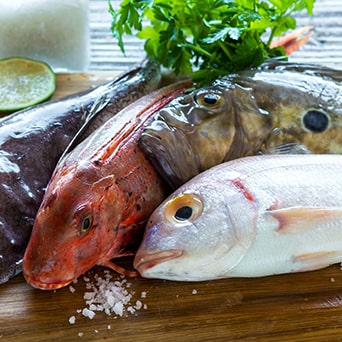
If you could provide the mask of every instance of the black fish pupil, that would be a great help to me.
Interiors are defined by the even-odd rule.
[[[89,218],[85,218],[83,222],[83,230],[85,230],[89,229],[90,225],[90,220]]]
[[[175,218],[180,221],[184,221],[190,218],[192,214],[192,208],[188,206],[183,206],[177,210],[175,214]]]
[[[203,98],[204,102],[207,104],[212,105],[216,103],[218,99],[218,96],[215,94],[206,94]]]
[[[325,131],[328,126],[329,122],[327,115],[321,111],[311,110],[306,113],[303,119],[304,124],[306,128],[313,132],[317,132],[317,133]]]

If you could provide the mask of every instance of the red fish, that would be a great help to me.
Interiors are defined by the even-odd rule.
[[[47,188],[35,221],[31,237],[23,259],[23,273],[28,283],[37,288],[44,289],[55,289],[65,286],[96,264],[106,266],[124,274],[134,275],[134,272],[125,271],[113,263],[110,259],[130,254],[130,248],[140,241],[146,221],[152,212],[167,194],[167,188],[149,161],[138,146],[137,142],[145,126],[151,122],[154,113],[190,86],[190,81],[184,81],[163,88],[144,97],[130,105],[108,121],[63,158],[56,168]]]

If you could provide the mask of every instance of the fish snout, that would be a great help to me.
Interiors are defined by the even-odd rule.
[[[140,250],[139,249],[134,259],[133,265],[135,269],[139,272],[141,276],[148,278],[153,276],[153,271],[150,275],[150,270],[157,265],[158,265],[170,260],[173,260],[182,256],[184,251],[175,249],[173,250],[167,250],[156,252],[148,252]]]
[[[46,290],[51,290],[60,288],[65,286],[71,283],[75,278],[74,273],[67,270],[63,270],[63,274],[55,272],[56,266],[54,261],[47,261],[43,264],[36,263],[32,265],[26,261],[23,265],[23,274],[27,282],[32,286],[39,289]]]
[[[71,259],[68,253],[51,253],[51,246],[44,235],[40,235],[41,229],[37,222],[34,228],[40,228],[34,230],[28,245],[24,254],[23,263],[23,274],[27,282],[32,286],[39,289],[48,290],[57,289],[71,283],[75,278],[75,274],[72,267],[65,267],[61,268],[60,266],[65,260],[69,260],[69,264],[71,263]],[[36,243],[36,241],[45,241],[45,243]]]
[[[28,284],[29,284],[35,288],[43,290],[55,290],[61,288],[70,284],[73,280],[73,279],[62,282],[56,279],[48,277],[30,277],[32,276],[24,272],[24,276]]]

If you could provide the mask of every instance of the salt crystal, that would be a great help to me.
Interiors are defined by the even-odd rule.
[[[84,334],[85,333],[79,332],[78,335],[80,337],[82,337]]]
[[[136,310],[131,306],[129,306],[129,308],[128,306],[126,310],[130,313],[133,314]]]
[[[73,293],[76,291],[74,287],[70,285],[69,288],[70,292]]]
[[[135,306],[133,307],[137,310],[140,310],[142,307],[142,302],[139,300],[137,300]]]
[[[111,329],[111,325],[108,325],[107,328],[109,331]]]
[[[113,310],[117,315],[122,316],[123,314],[123,303],[121,302],[119,302],[115,304],[113,308]]]
[[[197,294],[197,290],[195,289],[193,289],[192,292],[192,294]]]
[[[82,311],[82,314],[86,317],[91,318],[89,319],[93,319],[95,315],[95,312],[90,310],[86,308],[85,307]]]
[[[82,311],[83,315],[91,319],[96,315],[96,311],[101,311],[106,313],[106,315],[114,315],[114,319],[118,318],[115,316],[128,317],[125,312],[133,315],[136,311],[143,308],[146,309],[147,305],[138,300],[137,300],[133,306],[130,302],[135,292],[127,289],[131,287],[132,283],[128,282],[122,274],[118,278],[114,279],[110,271],[105,270],[103,278],[97,274],[94,274],[93,278],[96,281],[91,281],[91,279],[85,276],[83,278],[86,283],[85,285],[87,290],[83,297],[87,306]],[[146,298],[147,292],[141,292],[141,298]],[[111,329],[109,325],[107,329]],[[80,313],[81,309],[77,312]]]
[[[89,310],[95,311],[96,310],[100,311],[102,310],[98,310],[98,306],[94,304],[92,304],[89,306]]]
[[[69,323],[72,324],[74,324],[76,320],[76,317],[75,316],[71,316],[69,319]]]
[[[108,305],[112,307],[114,305],[115,301],[115,300],[114,296],[110,295],[109,295],[106,297]]]
[[[94,293],[92,292],[85,292],[83,297],[84,297],[85,300],[89,300],[93,298],[94,298]]]

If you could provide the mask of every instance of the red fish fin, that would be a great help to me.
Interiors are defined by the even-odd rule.
[[[140,274],[136,271],[131,271],[124,268],[110,261],[106,261],[106,262],[100,264],[102,265],[112,269],[113,270],[118,273],[125,276],[130,277],[135,277],[139,275]]]
[[[341,261],[342,259],[342,255],[340,251],[317,251],[319,252],[306,253],[300,254],[293,257],[293,262],[302,264],[303,266],[295,270],[298,272],[302,272],[309,271],[317,269],[320,269]]]
[[[292,32],[288,33],[281,37],[273,40],[270,46],[272,48],[283,46],[285,51],[287,55],[289,55],[300,48],[300,47],[306,43],[311,36],[312,34],[313,27],[312,25],[308,25],[298,29],[292,31]]]
[[[128,106],[125,109],[127,119],[117,131],[111,140],[111,143],[106,144],[106,148],[101,149],[96,157],[98,161],[104,162],[108,160],[110,156],[117,152],[121,148],[125,149],[126,145],[124,142],[130,139],[134,136],[141,136],[137,132],[141,131],[144,126],[146,121],[151,118],[153,114],[167,104],[174,98],[182,94],[187,89],[192,86],[192,82],[188,78],[187,80],[176,82],[162,88],[154,92],[153,102],[146,97],[143,97],[135,103]],[[133,109],[134,113],[134,117],[131,113]],[[136,112],[138,107],[138,114]]]
[[[296,233],[301,231],[310,229],[317,228],[326,224],[342,224],[342,208],[330,208],[308,207],[289,207],[291,208],[286,208],[270,210],[268,212],[279,221],[279,225],[277,229],[277,233],[285,234]]]

